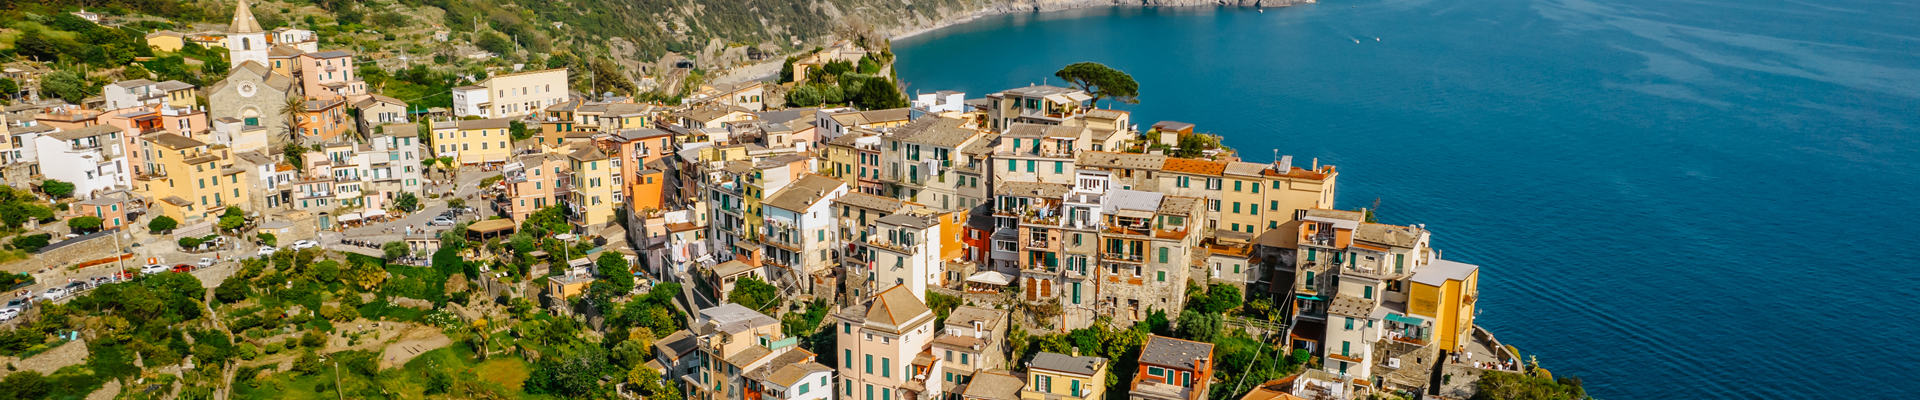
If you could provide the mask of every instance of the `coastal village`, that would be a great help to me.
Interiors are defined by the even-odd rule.
[[[1446,228],[1376,214],[1377,205],[1336,204],[1341,169],[1312,158],[1222,146],[1222,135],[1167,115],[1144,121],[1110,105],[1130,99],[1109,70],[1059,86],[1036,84],[988,93],[904,92],[889,79],[893,56],[883,43],[848,38],[792,55],[775,80],[696,84],[676,99],[639,98],[579,87],[581,70],[515,64],[446,88],[451,107],[420,107],[361,78],[372,61],[350,49],[322,48],[314,30],[263,27],[246,0],[240,0],[223,32],[151,32],[143,40],[160,52],[201,45],[225,59],[225,75],[207,85],[133,77],[102,85],[77,103],[38,93],[9,99],[0,146],[1,270],[9,301],[0,313],[0,398],[587,398],[735,400],[1254,400],[1404,398],[1586,398],[1577,378],[1559,378],[1476,323],[1481,268],[1469,258],[1445,256]],[[24,82],[52,79],[50,70],[15,60],[6,78]],[[101,19],[83,10],[58,18]]]

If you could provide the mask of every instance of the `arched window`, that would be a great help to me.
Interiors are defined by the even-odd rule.
[[[243,37],[241,40],[241,50],[251,50],[250,42],[250,38]]]

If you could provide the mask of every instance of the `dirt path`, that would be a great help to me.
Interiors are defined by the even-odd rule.
[[[452,340],[438,330],[430,327],[416,327],[403,332],[399,341],[386,347],[382,355],[381,369],[402,366],[419,355],[429,351],[450,345]]]

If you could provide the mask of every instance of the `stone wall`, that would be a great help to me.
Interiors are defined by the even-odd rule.
[[[102,233],[77,238],[51,245],[27,259],[10,263],[0,268],[8,272],[26,272],[38,274],[50,270],[75,264],[119,255],[115,239],[110,235]],[[120,240],[120,245],[130,245],[134,241],[124,236]]]
[[[89,355],[89,351],[84,340],[71,341],[42,353],[23,360],[13,357],[0,357],[0,364],[10,365],[19,370],[32,370],[48,375],[63,367],[74,365],[84,362]]]

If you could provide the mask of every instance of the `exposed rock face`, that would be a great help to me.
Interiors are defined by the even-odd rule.
[[[976,7],[965,9],[954,9],[943,7],[935,7],[929,16],[921,10],[910,8],[902,15],[861,15],[866,21],[875,21],[874,26],[880,31],[896,37],[913,34],[965,22],[984,16],[1030,12],[1044,12],[1097,7],[1141,7],[1220,6],[1262,7],[1282,7],[1304,3],[1315,3],[1317,0],[1001,0],[983,2]]]

